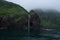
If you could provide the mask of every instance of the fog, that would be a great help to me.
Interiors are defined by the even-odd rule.
[[[38,9],[36,8],[43,9],[54,9],[60,11],[60,0],[6,0],[14,3],[15,3],[22,6],[23,7],[28,11],[30,11],[32,9]]]

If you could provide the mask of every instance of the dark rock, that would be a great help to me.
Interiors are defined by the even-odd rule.
[[[30,14],[31,13],[30,20],[30,24],[31,28],[30,26],[30,32],[33,34],[39,34],[42,26],[41,23],[39,15],[32,10],[31,10]]]

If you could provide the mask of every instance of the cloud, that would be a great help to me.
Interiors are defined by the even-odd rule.
[[[29,11],[30,10],[36,8],[45,9],[49,9],[47,8],[51,9],[55,9],[60,11],[60,0],[6,0],[8,1],[16,3],[20,5],[25,8],[25,9]]]

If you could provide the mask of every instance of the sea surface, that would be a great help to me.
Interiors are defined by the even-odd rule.
[[[9,31],[5,30],[6,31],[0,30],[0,40],[60,40],[60,29],[45,29],[41,30],[41,33],[36,36],[31,36],[26,34],[25,36],[22,34],[18,32],[17,34],[17,31],[11,31],[13,32]]]

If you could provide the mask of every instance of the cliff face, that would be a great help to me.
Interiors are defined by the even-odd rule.
[[[18,5],[11,2],[3,1],[5,0],[0,0],[0,29],[11,29],[9,30],[16,29],[18,25],[20,27],[22,26],[20,25],[24,25],[24,23],[25,19],[28,14],[28,12],[22,7]],[[21,29],[22,28],[20,28],[20,29]]]
[[[4,30],[2,29],[13,30],[25,32],[28,31],[28,13],[25,9],[18,5],[10,2],[4,1],[0,1],[0,29]],[[29,33],[38,33],[40,30],[41,24],[40,26],[41,23],[39,17],[36,13],[30,13],[31,17],[30,18],[30,30],[31,32]]]
[[[30,13],[31,17],[30,15],[30,22],[31,28],[30,29],[32,30],[30,30],[32,34],[35,34],[38,33],[36,34],[40,33],[41,27],[42,27],[41,24],[40,18],[38,14],[35,12],[33,11],[35,10],[31,10]]]

